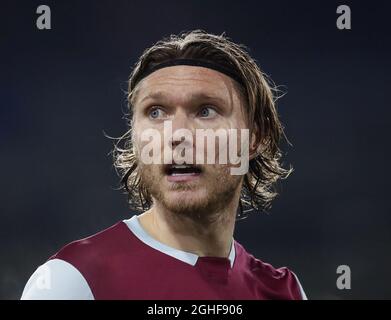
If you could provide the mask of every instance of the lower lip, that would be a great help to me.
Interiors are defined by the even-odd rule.
[[[200,174],[201,173],[190,173],[192,174],[174,175],[169,175],[167,176],[167,180],[170,182],[188,182],[193,181],[199,178]]]

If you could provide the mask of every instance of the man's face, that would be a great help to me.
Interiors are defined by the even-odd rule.
[[[140,159],[140,151],[147,144],[141,140],[141,134],[148,129],[157,130],[163,138],[164,121],[171,121],[173,133],[180,128],[190,130],[194,137],[193,141],[186,147],[193,148],[195,159],[197,151],[195,129],[241,129],[248,128],[245,121],[241,96],[237,90],[232,79],[221,73],[208,68],[189,66],[174,66],[157,70],[139,83],[132,101],[134,109],[133,128],[133,141],[138,159],[140,174],[143,183],[158,204],[175,213],[205,215],[221,210],[230,202],[239,197],[242,181],[242,176],[230,175],[230,164],[205,164],[197,165],[192,172],[176,172],[173,166],[162,164],[144,164]],[[161,140],[161,153],[168,151],[175,155],[175,147],[181,142],[165,141]],[[218,156],[218,148],[216,148],[216,159]]]

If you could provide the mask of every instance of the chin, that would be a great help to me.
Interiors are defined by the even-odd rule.
[[[173,212],[182,213],[191,212],[195,212],[203,210],[208,207],[209,198],[206,190],[172,190],[165,193],[163,203],[166,208]]]

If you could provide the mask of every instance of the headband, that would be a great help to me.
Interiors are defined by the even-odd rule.
[[[166,61],[146,69],[138,76],[134,85],[134,86],[140,81],[152,73],[160,69],[168,67],[181,65],[194,66],[203,67],[215,70],[224,74],[230,77],[236,81],[244,87],[244,83],[241,77],[237,75],[237,74],[226,67],[216,63],[208,61],[192,59],[171,59],[173,60]]]

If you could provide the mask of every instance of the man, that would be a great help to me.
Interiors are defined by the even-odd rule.
[[[243,213],[244,207],[259,210],[267,208],[276,194],[272,188],[278,179],[287,177],[290,172],[280,166],[279,142],[284,133],[275,108],[273,90],[255,62],[241,46],[232,42],[223,35],[218,36],[197,30],[159,41],[143,53],[130,76],[128,96],[130,115],[128,132],[120,139],[124,146],[116,145],[114,156],[115,166],[120,173],[132,207],[144,211],[95,235],[69,244],[53,256],[32,275],[25,288],[21,299],[306,299],[296,275],[287,268],[276,269],[250,255],[233,237],[236,218]],[[223,139],[212,141],[212,148],[207,148],[204,143],[211,133],[219,130],[223,133],[242,132],[249,134],[233,136],[229,134]],[[240,156],[240,161],[216,161],[226,153],[230,156]],[[199,131],[207,134],[194,142],[194,138]],[[189,133],[175,136],[181,130]],[[237,141],[241,147],[231,148]],[[248,170],[240,171],[243,163]]]

